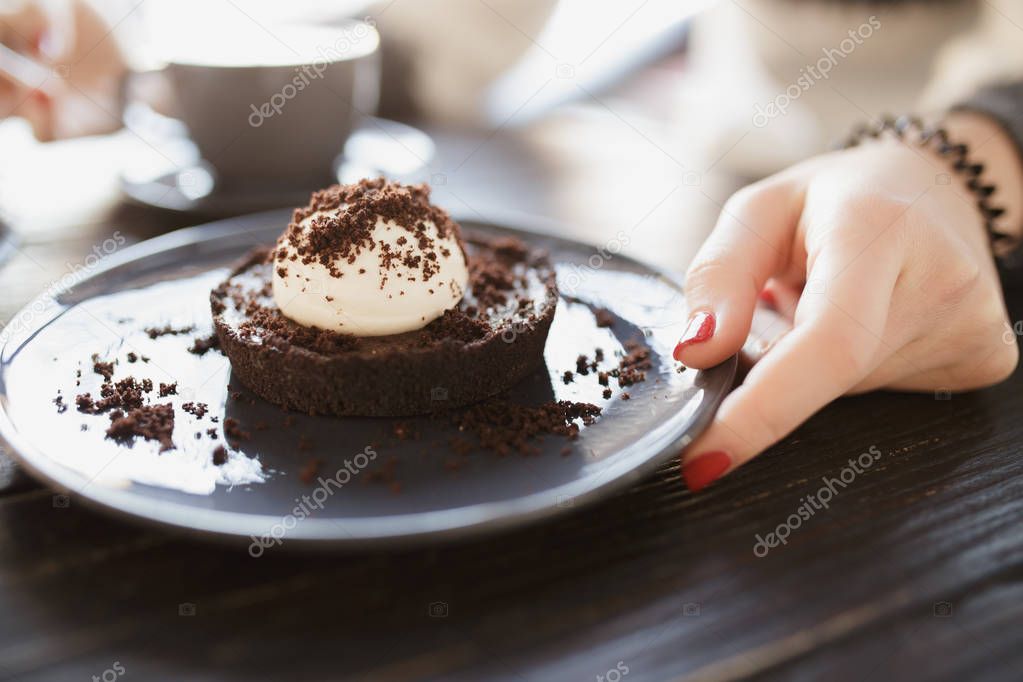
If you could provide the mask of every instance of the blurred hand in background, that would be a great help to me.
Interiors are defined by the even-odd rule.
[[[56,2],[41,2],[37,0],[0,0],[0,43],[41,67],[40,73],[50,72],[39,82],[24,82],[14,69],[7,68],[10,57],[0,61],[0,118],[19,116],[28,121],[37,139],[44,141],[112,131],[120,127],[122,86],[127,67],[122,51],[111,34],[111,26],[90,5],[80,0],[60,0]]]

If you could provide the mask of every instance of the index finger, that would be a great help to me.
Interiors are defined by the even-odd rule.
[[[800,183],[788,178],[773,178],[738,191],[724,206],[714,230],[701,247],[686,274],[685,293],[690,315],[688,326],[674,352],[675,359],[689,366],[704,368],[720,363],[740,349],[748,336],[758,295],[766,281],[787,263],[796,226],[803,204]]]
[[[809,281],[827,281],[826,289],[819,292],[809,288],[804,293],[800,306],[809,310],[803,321],[779,341],[749,373],[744,383],[725,399],[709,429],[683,455],[683,474],[689,489],[696,491],[745,463],[788,434],[823,406],[848,391],[870,372],[876,362],[899,269],[893,256],[885,262],[863,260],[837,275],[833,275],[837,258],[822,254],[815,265]]]

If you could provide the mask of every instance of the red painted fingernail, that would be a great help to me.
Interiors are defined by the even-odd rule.
[[[680,340],[674,349],[673,356],[675,359],[680,361],[680,354],[687,347],[694,344],[704,342],[711,338],[714,333],[716,325],[716,321],[712,312],[699,312],[692,316]]]
[[[723,475],[731,465],[731,458],[729,454],[723,451],[712,451],[698,456],[683,466],[682,474],[686,484],[690,491],[697,492],[706,487]]]
[[[767,289],[762,289],[758,296],[761,301],[772,308],[777,309],[777,300],[774,295],[771,291]]]

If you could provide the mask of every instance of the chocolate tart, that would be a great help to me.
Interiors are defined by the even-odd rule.
[[[554,269],[544,253],[530,249],[519,240],[466,232],[465,243],[470,276],[469,289],[460,304],[420,330],[387,336],[358,337],[300,325],[283,316],[273,301],[271,248],[251,252],[211,294],[213,319],[220,346],[231,362],[234,375],[246,386],[266,400],[289,409],[314,414],[377,416],[402,416],[431,413],[469,404],[504,391],[539,367],[558,298]]]

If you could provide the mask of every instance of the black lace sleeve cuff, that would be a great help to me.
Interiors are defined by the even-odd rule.
[[[972,111],[984,114],[999,123],[1012,140],[1019,155],[1023,160],[1023,82],[1012,82],[985,87],[966,100],[953,107],[952,111]],[[998,260],[1003,269],[1012,271],[1013,275],[1019,275],[1023,270],[1023,248],[1018,247]],[[1019,276],[1012,279],[1019,281]]]

